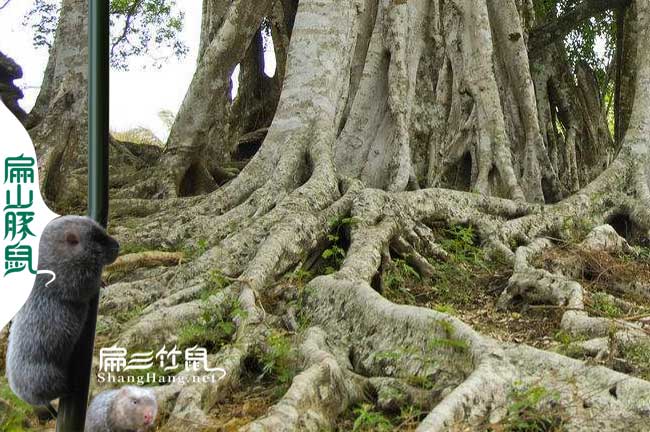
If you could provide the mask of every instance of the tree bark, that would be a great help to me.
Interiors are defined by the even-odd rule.
[[[223,139],[209,140],[223,135],[227,127],[226,117],[230,107],[230,77],[235,67],[243,58],[264,17],[269,15],[274,2],[269,0],[258,2],[253,5],[243,1],[228,2],[205,0],[201,44],[196,71],[172,128],[161,163],[164,171],[166,193],[187,195],[212,189],[214,181],[204,160],[212,160],[214,165],[225,159],[232,144]],[[219,131],[219,134],[210,134],[211,130]]]
[[[87,32],[87,2],[80,0],[64,0],[61,7],[59,22],[41,88],[34,107],[27,118],[26,125],[35,144],[40,166],[43,197],[57,208],[78,207],[83,206],[87,180],[85,170],[87,150],[87,86],[88,78],[87,63],[88,53]]]

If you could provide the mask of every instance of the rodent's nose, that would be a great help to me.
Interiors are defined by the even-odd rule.
[[[145,424],[151,424],[153,420],[153,418],[152,413],[147,412],[147,413],[144,414],[144,420]]]

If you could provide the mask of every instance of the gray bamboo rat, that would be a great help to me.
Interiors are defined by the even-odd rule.
[[[85,432],[143,432],[152,428],[156,418],[158,408],[156,399],[152,390],[134,386],[125,386],[119,389],[104,391],[95,397],[89,407],[85,425]]]
[[[10,330],[6,366],[8,382],[13,392],[25,401],[33,405],[48,405],[50,401],[74,391],[69,386],[69,369],[70,357],[83,329],[88,313],[90,300],[98,295],[103,267],[115,261],[119,250],[119,243],[107,234],[103,228],[90,218],[78,216],[64,216],[53,220],[47,225],[40,240],[38,269],[54,272],[55,279],[45,274],[38,274],[28,300],[15,317]]]

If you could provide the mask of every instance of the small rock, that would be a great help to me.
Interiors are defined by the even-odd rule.
[[[584,248],[612,253],[623,252],[627,252],[631,251],[631,248],[625,239],[618,235],[618,234],[612,226],[606,224],[595,227],[580,244]]]

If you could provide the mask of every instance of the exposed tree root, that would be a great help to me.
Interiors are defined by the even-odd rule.
[[[335,419],[353,403],[363,398],[364,378],[354,376],[346,367],[341,367],[335,357],[327,351],[326,334],[318,328],[310,328],[305,333],[305,340],[301,349],[307,368],[294,379],[290,388],[281,400],[268,411],[267,415],[255,421],[241,430],[248,431],[292,431],[296,430],[315,431],[331,428]]]
[[[158,342],[174,342],[177,323],[196,319],[206,303],[198,298],[207,282],[199,276],[219,263],[223,273],[235,277],[233,284],[207,298],[207,303],[219,307],[234,297],[248,314],[238,322],[238,336],[210,360],[227,367],[230,378],[214,387],[194,383],[175,390],[161,390],[169,400],[171,416],[167,428],[171,430],[184,419],[202,419],[229,386],[237,386],[237,378],[243,371],[245,360],[263,341],[264,328],[278,319],[264,311],[262,300],[271,283],[298,263],[303,262],[329,232],[329,220],[350,216],[355,222],[350,228],[350,245],[341,269],[333,275],[316,278],[305,287],[302,312],[316,328],[306,332],[302,351],[306,364],[284,397],[266,415],[248,426],[248,430],[305,430],[316,430],[333,424],[341,413],[359,401],[375,398],[377,405],[387,407],[430,399],[430,412],[418,430],[446,430],[458,423],[473,424],[498,421],[505,416],[508,397],[517,382],[540,383],[563,394],[562,402],[571,407],[588,399],[590,421],[583,414],[575,422],[611,421],[598,418],[598,408],[615,402],[621,415],[650,408],[634,405],[631,396],[611,401],[600,393],[608,393],[612,383],[632,381],[629,388],[636,393],[650,384],[611,371],[595,373],[590,366],[549,353],[502,344],[477,333],[455,318],[429,309],[393,305],[369,286],[382,263],[388,247],[424,275],[432,269],[427,257],[445,258],[430,224],[435,221],[474,225],[482,239],[495,234],[500,238],[525,238],[532,232],[539,238],[511,253],[515,270],[501,303],[505,305],[515,297],[534,304],[550,304],[567,308],[561,325],[567,330],[589,334],[594,342],[586,342],[584,348],[600,346],[598,341],[611,334],[612,321],[586,315],[581,285],[564,276],[531,267],[530,260],[552,242],[539,236],[558,232],[566,214],[564,206],[546,208],[468,193],[433,189],[398,194],[360,188],[353,182],[345,195],[324,207],[304,199],[303,188],[321,188],[314,177],[242,230],[220,240],[212,238],[213,246],[191,264],[192,272],[168,279],[172,287],[162,301],[144,310],[144,315],[120,336],[120,343],[136,347],[155,333]],[[581,246],[611,250],[627,250],[627,243],[607,228],[597,228],[585,240]],[[574,371],[572,376],[548,376],[528,366],[530,355],[558,370]],[[387,384],[402,391],[405,397],[388,401],[380,396]],[[630,330],[645,338],[639,326],[617,325],[621,340],[628,340]],[[415,376],[435,382],[435,389],[426,391],[410,385]],[[579,396],[564,396],[570,386],[577,386]],[[570,384],[577,377],[589,377],[589,384]],[[399,362],[386,360],[385,353],[399,353]],[[552,221],[538,226],[544,214]],[[598,397],[583,397],[597,388]],[[368,396],[368,389],[374,389],[376,396]],[[521,222],[535,218],[535,224]]]
[[[131,270],[135,268],[144,267],[167,266],[171,266],[179,264],[183,258],[183,254],[170,252],[151,251],[149,252],[145,252],[129,254],[120,256],[114,263],[106,267],[105,271],[110,273],[114,272]]]

